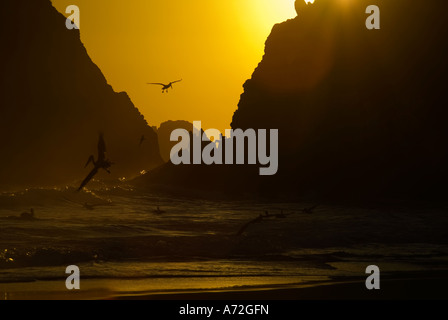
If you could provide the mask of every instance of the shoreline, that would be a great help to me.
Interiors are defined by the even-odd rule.
[[[335,282],[292,286],[288,288],[269,288],[249,290],[218,291],[158,294],[119,296],[113,299],[118,300],[153,300],[186,301],[222,300],[229,301],[235,300],[276,301],[319,300],[448,300],[448,292],[446,289],[448,285],[448,279],[433,278],[421,279],[388,279],[381,282],[382,286],[381,290],[370,290],[366,289],[364,281],[359,281]]]
[[[233,301],[243,300],[262,301],[330,300],[448,300],[448,277],[443,277],[405,277],[399,278],[381,279],[381,290],[370,290],[366,289],[364,280],[341,280],[318,282],[305,282],[301,284],[293,284],[240,288],[167,290],[149,291],[142,289],[141,291],[135,290],[124,291],[107,288],[108,279],[103,279],[90,284],[78,291],[69,291],[64,288],[64,284],[60,282],[52,282],[38,281],[32,284],[37,290],[20,290],[21,285],[24,289],[28,284],[12,283],[5,287],[17,287],[14,291],[4,291],[5,285],[0,283],[0,300],[122,300],[187,301]]]

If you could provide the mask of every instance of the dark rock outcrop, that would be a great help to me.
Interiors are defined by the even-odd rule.
[[[98,133],[103,132],[106,141],[108,156],[114,163],[111,175],[100,173],[99,178],[131,177],[143,169],[148,170],[162,163],[159,152],[157,136],[131,101],[126,93],[116,93],[108,83],[99,68],[92,62],[80,40],[79,30],[68,30],[65,25],[65,17],[54,8],[49,0],[18,1],[7,0],[2,2],[0,14],[1,51],[0,56],[1,71],[0,76],[0,134],[1,138],[0,153],[0,184],[4,186],[21,185],[44,185],[67,183],[83,179],[89,170],[83,168],[88,156],[97,152]],[[139,140],[144,135],[146,140],[143,146],[139,147]]]
[[[170,154],[172,147],[178,143],[176,142],[170,141],[170,137],[172,132],[177,129],[184,129],[189,132],[193,132],[193,124],[190,122],[182,120],[176,121],[167,121],[161,124],[156,131],[158,137],[158,141],[160,148],[160,152],[162,159],[166,162],[170,161]]]
[[[446,19],[448,3],[442,0],[425,1],[350,1],[316,0],[313,5],[298,5],[298,17],[275,26],[266,42],[265,55],[250,79],[244,85],[244,90],[232,123],[232,128],[254,128],[279,129],[280,150],[278,175],[260,188],[267,190],[292,190],[298,194],[314,193],[319,195],[396,196],[434,195],[446,192],[448,154],[447,141],[448,96],[445,91],[448,86],[448,52],[447,48],[448,26]],[[365,26],[367,5],[376,4],[381,9],[381,30],[368,30]]]

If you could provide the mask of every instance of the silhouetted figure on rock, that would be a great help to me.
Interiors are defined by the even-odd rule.
[[[85,166],[86,167],[88,166],[90,162],[92,162],[94,166],[94,167],[88,175],[83,181],[78,189],[79,192],[96,174],[97,174],[99,169],[103,169],[109,173],[110,175],[110,171],[108,170],[111,166],[113,164],[110,160],[106,158],[106,147],[102,133],[101,132],[99,136],[98,147],[98,158],[96,162],[95,161],[93,155],[90,156]]]

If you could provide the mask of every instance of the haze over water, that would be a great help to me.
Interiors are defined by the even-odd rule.
[[[381,263],[385,277],[399,272],[416,273],[440,270],[448,258],[448,251],[442,221],[447,222],[442,210],[435,208],[410,209],[397,205],[394,210],[364,207],[320,206],[311,215],[301,211],[311,203],[271,203],[256,201],[238,201],[191,199],[156,195],[128,186],[103,188],[78,194],[72,189],[33,189],[0,196],[0,270],[0,291],[5,299],[28,297],[38,292],[43,296],[65,291],[65,266],[73,264],[80,266],[84,295],[92,297],[212,289],[216,290],[279,287],[349,278],[363,279],[366,266],[373,263]],[[272,215],[282,212],[287,216],[283,218],[269,217],[259,223],[250,224],[241,235],[236,235],[242,226],[267,210]],[[11,218],[32,207],[36,212],[36,220],[29,221]],[[98,206],[91,210],[85,207],[85,203]],[[156,213],[157,207],[165,213]]]

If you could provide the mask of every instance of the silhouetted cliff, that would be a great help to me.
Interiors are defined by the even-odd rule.
[[[65,25],[65,17],[54,8],[49,0],[19,1],[7,0],[2,3],[0,14],[1,45],[0,62],[1,66],[0,81],[0,130],[1,136],[0,155],[0,185],[21,185],[65,183],[83,179],[90,169],[83,168],[88,156],[92,154],[97,157],[98,132],[104,132],[108,156],[114,163],[111,169],[112,175],[103,172],[97,177],[106,178],[129,177],[159,165],[161,161],[156,134],[133,104],[126,93],[116,93],[108,83],[98,67],[92,62],[80,40],[79,30],[68,30]],[[145,135],[145,143],[139,148],[139,140]]]
[[[170,161],[170,155],[171,149],[179,142],[174,142],[170,141],[171,134],[173,130],[180,129],[184,129],[190,132],[193,132],[193,124],[190,122],[182,120],[177,121],[167,121],[161,124],[160,126],[156,131],[160,148],[160,152],[162,159],[166,162]]]
[[[279,172],[275,179],[263,184],[262,189],[292,190],[298,194],[314,193],[322,195],[385,195],[402,196],[444,193],[446,189],[448,155],[447,140],[448,97],[446,93],[448,82],[447,20],[448,2],[443,0],[419,1],[394,0],[360,1],[316,0],[314,5],[298,5],[298,17],[275,26],[266,42],[265,55],[250,79],[244,85],[244,90],[232,123],[232,128],[278,128],[280,145]],[[372,3],[381,9],[381,30],[368,30],[364,24],[367,18],[366,9]]]

